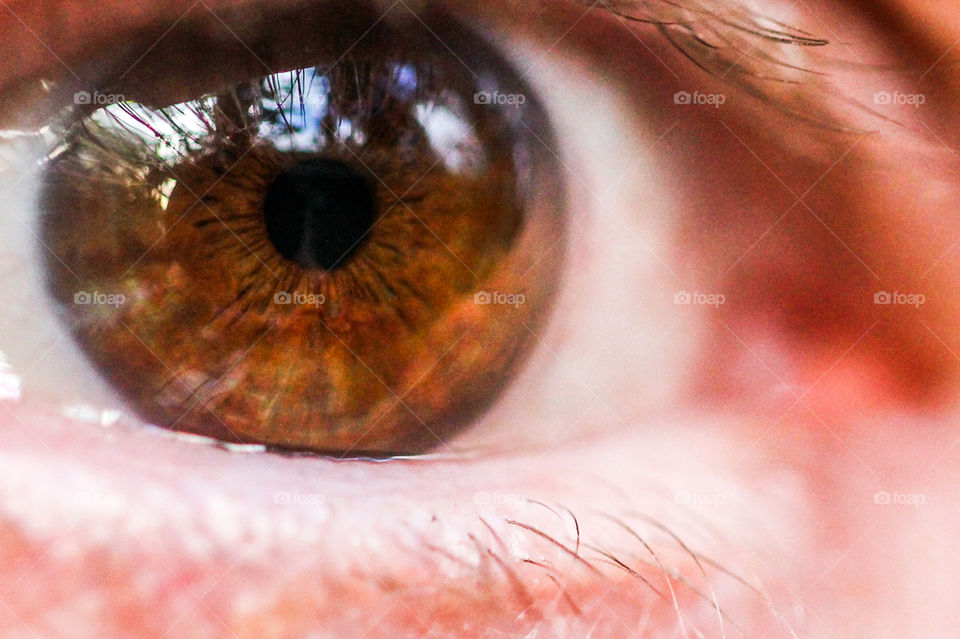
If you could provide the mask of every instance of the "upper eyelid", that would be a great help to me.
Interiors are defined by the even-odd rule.
[[[729,75],[731,70],[770,74],[786,63],[769,45],[796,45],[819,46],[827,44],[825,40],[760,15],[736,4],[724,3],[722,13],[717,0],[694,4],[688,0],[651,3],[634,0],[616,0],[599,4],[578,0],[582,4],[604,10],[625,20],[651,24],[694,63],[709,71]],[[99,4],[95,22],[80,12],[63,15],[57,10],[67,0],[49,0],[45,2],[24,3],[4,2],[0,20],[5,35],[19,33],[18,43],[26,44],[27,56],[31,49],[43,48],[42,57],[55,58],[64,69],[76,76],[69,62],[94,32],[100,34],[111,31],[111,25],[132,29],[161,25],[172,27],[187,14],[195,10],[210,11],[237,9],[256,4],[260,0],[205,0],[198,5],[184,0],[159,3],[152,0],[108,0]],[[9,72],[33,68],[28,59],[20,58],[26,63],[18,69],[0,69],[0,88],[9,78]],[[273,4],[277,9],[298,4],[293,0],[282,0]],[[764,44],[769,47],[761,52],[772,55],[768,60],[756,59]],[[712,48],[718,42],[729,48],[729,56],[720,48]],[[56,39],[44,36],[51,32],[56,34]],[[752,52],[748,47],[758,47]]]
[[[830,75],[816,71],[827,43],[815,35],[772,21],[738,3],[714,0],[610,0],[594,6],[587,0],[577,0],[568,5],[562,19],[574,20],[581,15],[578,5],[602,18],[620,22],[610,33],[621,31],[621,39],[590,46],[609,51],[615,46],[631,47],[641,55],[649,52],[663,67],[656,71],[679,90],[695,91],[701,82],[747,97],[766,111],[778,110],[797,122],[858,134],[874,128],[876,121],[867,107],[860,109],[858,118],[849,110],[851,99]],[[96,13],[103,22],[82,24],[75,30],[59,30],[53,47],[43,42],[44,31],[56,27],[55,9],[67,0],[53,0],[19,5],[7,0],[0,9],[0,22],[6,33],[20,33],[20,39],[5,37],[0,53],[13,46],[32,48],[46,58],[46,67],[53,75],[59,70],[61,82],[49,96],[40,90],[40,79],[49,77],[30,72],[30,65],[14,62],[0,65],[0,129],[41,127],[60,110],[55,103],[67,100],[78,90],[94,91],[96,83],[74,81],[75,72],[64,69],[83,64],[84,53],[77,53],[92,30],[101,34],[92,41],[102,43],[114,24],[112,38],[118,40],[117,32],[151,28],[166,33],[191,6],[203,12],[208,8],[226,17],[228,10],[257,5],[263,0],[204,0],[198,4],[183,0],[159,3],[154,0],[103,0]],[[467,0],[426,0],[437,5],[451,6],[457,14],[461,5],[465,12],[499,12],[506,29],[514,22],[524,24],[525,11],[512,0],[491,0],[478,9]],[[593,63],[629,82],[637,81],[616,72],[616,58],[592,54]],[[12,73],[26,74],[26,97],[8,89]],[[270,9],[304,5],[300,0],[275,0]],[[746,102],[727,103],[728,113],[739,112]],[[144,45],[138,42],[125,53],[138,57]],[[584,37],[568,29],[560,39],[578,40]],[[556,37],[542,30],[545,45]],[[318,6],[337,0],[318,0]],[[570,51],[581,47],[571,42]],[[683,53],[668,56],[675,49]]]
[[[806,113],[790,104],[819,103],[805,98],[814,88],[822,88],[823,81],[811,69],[814,57],[804,52],[800,63],[790,60],[798,49],[819,48],[827,44],[827,40],[764,16],[740,4],[713,0],[678,0],[670,1],[613,0],[599,4],[578,0],[590,10],[605,11],[630,26],[645,23],[691,62],[726,83],[762,99],[773,101],[783,110],[825,121],[823,114]],[[86,11],[62,15],[57,10],[66,0],[17,4],[8,0],[0,14],[7,49],[14,46],[20,52],[3,58],[19,62],[0,66],[0,93],[13,80],[46,73],[82,83],[81,58],[91,36],[158,27],[171,29],[186,15],[194,11],[226,11],[254,5],[261,0],[205,0],[198,4],[183,0],[159,3],[152,0],[107,0],[99,4],[94,21]],[[281,0],[270,5],[277,10],[301,4],[295,0]],[[771,77],[800,83],[786,92],[783,83],[768,82]],[[510,2],[503,2],[503,8],[509,10]],[[763,78],[765,87],[755,84]],[[450,2],[455,8],[460,0]],[[119,38],[114,35],[114,47]]]
[[[148,30],[156,31],[151,48],[187,16],[195,12],[209,12],[215,14],[261,5],[263,0],[108,0],[101,0],[94,11],[85,7],[70,12],[65,6],[77,6],[69,0],[5,0],[0,5],[0,33],[4,34],[0,49],[5,64],[0,64],[0,94],[14,81],[47,76],[63,76],[64,80],[90,80],[82,70],[84,58],[91,56],[91,42],[105,47],[108,60],[116,61],[119,52],[128,44],[122,34]],[[271,0],[270,9],[280,11],[302,7],[305,3],[300,0]],[[316,0],[315,5],[334,4],[336,0]],[[122,51],[136,56],[146,51]],[[372,0],[377,5],[381,0]]]

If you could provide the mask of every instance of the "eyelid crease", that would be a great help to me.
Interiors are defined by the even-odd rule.
[[[845,93],[827,66],[852,71],[906,71],[883,65],[832,59],[823,54],[830,41],[783,22],[760,14],[741,3],[715,0],[612,0],[596,6],[621,20],[630,30],[645,25],[651,25],[667,43],[704,72],[779,111],[791,119],[818,128],[857,135],[869,132],[881,121],[901,125]],[[866,126],[855,116],[866,117]],[[594,4],[579,0],[583,4]]]

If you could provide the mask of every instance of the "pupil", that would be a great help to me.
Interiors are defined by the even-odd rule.
[[[312,159],[302,161],[280,174],[268,189],[263,206],[266,229],[271,242],[284,257],[308,269],[317,268],[331,270],[343,263],[359,246],[374,223],[375,215],[372,189],[365,179],[343,162],[327,159]]]

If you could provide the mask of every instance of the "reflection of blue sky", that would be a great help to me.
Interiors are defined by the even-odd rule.
[[[276,147],[282,151],[315,151],[324,144],[323,121],[329,110],[330,80],[317,68],[310,68],[296,72],[282,73],[263,80],[262,87],[264,93],[263,108],[265,116],[259,130],[260,134],[273,140]],[[391,93],[401,100],[412,101],[416,94],[418,86],[418,77],[415,68],[410,63],[394,66],[390,89]],[[352,137],[356,143],[363,144],[363,131],[355,126],[349,119],[341,118],[335,135],[343,141]]]
[[[260,118],[258,134],[262,139],[268,140],[280,151],[317,152],[325,146],[324,121],[329,112],[331,84],[329,77],[315,67],[298,71],[281,73],[263,79],[260,84],[261,100],[259,113],[248,113],[249,119]],[[215,97],[207,96],[197,100],[169,107],[161,113],[132,102],[104,107],[91,115],[92,120],[109,130],[123,129],[127,135],[132,134],[161,159],[172,163],[206,145],[213,132],[212,114],[215,108]],[[450,95],[417,100],[419,81],[417,71],[411,64],[395,65],[391,78],[390,92],[413,109],[413,114],[425,133],[431,148],[448,170],[455,173],[476,173],[483,170],[484,151],[472,129],[462,101]],[[336,138],[361,144],[365,141],[362,123],[342,117],[337,124]]]
[[[264,94],[263,107],[265,116],[272,115],[264,118],[259,131],[260,135],[273,140],[276,147],[282,151],[308,151],[317,149],[323,142],[323,118],[327,115],[329,104],[328,96],[330,89],[329,80],[318,72],[315,67],[298,72],[281,73],[264,80],[262,84]]]
[[[315,151],[324,145],[323,122],[329,107],[330,80],[314,67],[300,72],[279,74],[263,82],[264,91],[271,99],[264,99],[263,106],[265,114],[275,111],[273,116],[265,119],[260,128],[260,133],[272,140],[278,149],[284,151]],[[411,64],[395,65],[392,75],[390,92],[402,101],[413,103],[414,115],[426,134],[431,147],[449,171],[456,173],[477,173],[483,170],[483,150],[463,113],[462,106],[423,100],[416,101],[419,79],[416,70]],[[350,120],[342,117],[335,135],[341,140],[351,139],[357,143],[363,144],[363,130]]]
[[[417,87],[417,75],[415,69],[409,64],[399,65],[395,68],[394,78],[394,93],[402,99],[411,99],[415,94]]]

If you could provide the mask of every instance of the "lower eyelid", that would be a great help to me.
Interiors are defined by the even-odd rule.
[[[63,430],[76,426],[38,416],[20,415],[37,427],[33,432],[3,430],[3,466],[7,471],[0,480],[0,529],[6,548],[19,547],[22,559],[4,563],[18,573],[24,561],[36,562],[25,583],[74,579],[72,569],[88,574],[86,628],[105,633],[117,622],[153,635],[159,620],[185,615],[189,626],[211,624],[240,631],[269,622],[280,629],[315,624],[318,614],[332,627],[422,628],[428,624],[455,634],[464,618],[509,629],[559,621],[586,631],[591,624],[616,635],[624,622],[677,628],[679,615],[688,627],[717,628],[716,603],[736,622],[768,605],[764,597],[723,573],[747,569],[735,546],[753,537],[747,531],[701,532],[720,511],[710,506],[692,509],[659,484],[724,496],[726,516],[743,501],[750,510],[774,496],[782,505],[786,496],[775,472],[768,475],[770,490],[745,496],[711,478],[709,485],[696,480],[718,449],[705,428],[688,430],[700,443],[684,447],[682,465],[672,438],[603,440],[553,453],[526,466],[522,455],[463,463],[415,462],[385,466],[271,458],[184,447],[148,431]],[[720,562],[721,571],[707,566],[707,580],[682,546],[664,529]],[[639,472],[634,463],[640,448],[687,478],[676,483],[658,462]],[[598,477],[593,459],[599,456],[608,470]],[[617,486],[647,487],[625,496]],[[748,545],[752,552],[769,545],[770,539]],[[191,606],[184,598],[202,598],[204,606]],[[53,463],[61,470],[57,477],[45,471]],[[599,495],[607,510],[593,511]],[[125,589],[136,582],[143,590],[135,594]],[[680,571],[668,584],[663,572]],[[117,616],[117,601],[130,602]],[[551,468],[568,469],[561,478]],[[721,593],[715,602],[709,586]],[[181,473],[185,464],[197,471]]]

